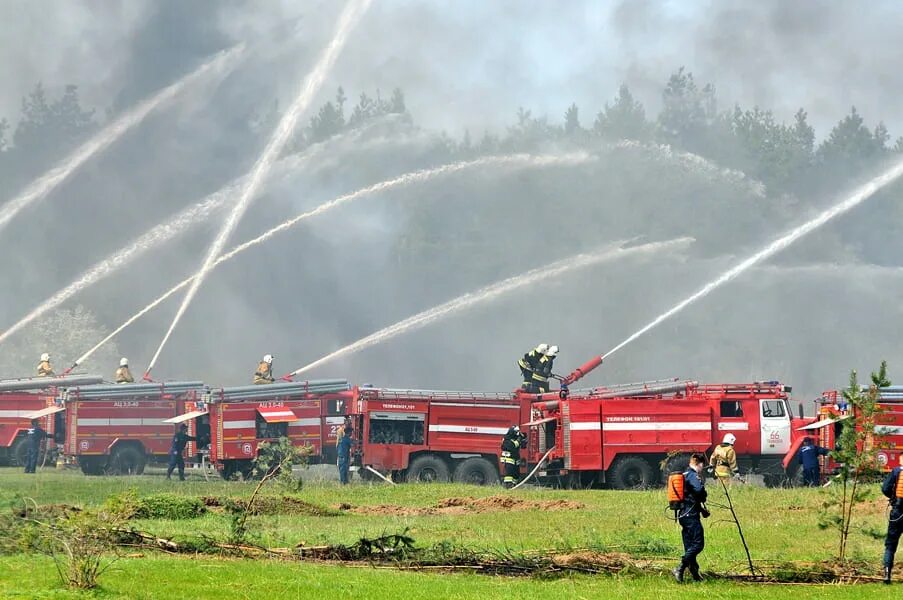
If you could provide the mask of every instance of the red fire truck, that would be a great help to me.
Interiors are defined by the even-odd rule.
[[[168,422],[191,422],[190,431],[197,432],[199,438],[209,434],[209,460],[225,479],[239,473],[249,476],[260,442],[287,437],[297,446],[311,446],[311,454],[308,459],[311,463],[336,461],[336,431],[343,423],[354,393],[346,380],[336,379],[298,382],[281,382],[269,384],[213,389],[202,404],[185,407],[190,410]]]
[[[173,426],[165,421],[183,413],[187,403],[199,402],[207,390],[202,382],[195,381],[183,382],[170,382],[92,385],[70,387],[61,396],[61,408],[66,409],[64,453],[75,457],[84,474],[95,475],[104,473],[119,474],[141,474],[148,461],[166,459],[173,434]]]
[[[62,443],[65,427],[61,416],[53,416],[57,411],[55,401],[59,388],[70,385],[82,385],[102,382],[102,377],[87,375],[74,375],[66,377],[40,377],[4,380],[0,381],[0,463],[15,466],[24,464],[25,456],[25,432],[30,427],[31,419],[40,419],[42,427],[58,442]]]
[[[552,399],[541,399],[532,403],[532,420],[529,424],[528,462],[536,464],[548,452],[547,463],[541,475],[548,479],[560,479],[571,485],[586,487],[604,483],[619,490],[657,485],[669,471],[684,468],[691,452],[706,452],[722,441],[726,433],[736,436],[735,446],[741,471],[763,473],[767,484],[774,485],[785,479],[783,460],[798,434],[794,428],[808,421],[793,418],[788,400],[789,388],[776,382],[737,384],[700,385],[691,381],[659,382],[569,392]]]
[[[392,473],[396,479],[408,481],[455,481],[482,484],[498,484],[500,443],[509,427],[529,420],[531,403],[510,393],[488,393],[368,388],[359,388],[353,411],[355,426],[355,465],[365,468],[359,472],[365,479],[369,476],[366,466],[382,473]]]
[[[903,455],[903,386],[892,386],[880,389],[880,397],[876,419],[875,438],[872,442],[878,446],[877,460],[883,470],[888,471],[900,464],[900,460]],[[842,423],[851,416],[850,408],[843,399],[842,393],[834,390],[823,393],[816,401],[816,417],[811,422],[799,428],[801,435],[797,436],[783,461],[785,466],[792,468],[804,436],[811,437],[814,443],[824,448],[834,449],[840,437]],[[819,457],[821,465],[821,474],[826,475],[836,471],[837,463],[829,456]]]

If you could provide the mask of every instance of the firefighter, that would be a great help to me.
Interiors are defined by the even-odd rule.
[[[272,370],[273,356],[269,354],[265,354],[258,366],[258,368],[254,375],[254,384],[270,384],[274,382],[274,378],[272,374]]]
[[[46,431],[40,427],[40,423],[38,419],[32,419],[31,426],[26,433],[26,450],[25,473],[35,474],[41,444],[45,438],[49,437]]]
[[[709,513],[704,505],[707,498],[707,493],[704,486],[703,473],[705,466],[705,456],[695,452],[691,457],[689,467],[684,473],[685,487],[685,498],[678,511],[678,521],[681,527],[681,533],[684,550],[680,565],[671,572],[678,582],[682,582],[685,570],[689,570],[694,581],[701,581],[697,556],[704,550],[704,532],[700,516],[707,517]]]
[[[39,377],[54,377],[55,375],[50,362],[50,354],[45,352],[41,355],[39,364],[37,368],[37,373]]]
[[[894,468],[887,476],[882,485],[882,493],[889,499],[890,509],[887,534],[885,540],[885,550],[883,560],[884,574],[884,583],[889,585],[892,580],[892,573],[894,558],[903,529],[903,455],[901,455],[901,465]]]
[[[739,473],[734,445],[736,442],[736,438],[732,433],[727,433],[723,438],[722,443],[713,450],[709,463],[710,466],[714,468],[714,475],[727,482],[731,477]]]
[[[537,367],[533,374],[533,382],[538,389],[540,393],[548,392],[550,388],[549,383],[549,378],[552,374],[553,362],[559,350],[557,345],[550,346],[539,360]]]
[[[119,363],[119,367],[115,373],[116,384],[134,383],[134,379],[130,372],[128,364],[128,358],[122,357]]]
[[[177,426],[177,430],[173,437],[169,453],[169,460],[166,478],[169,481],[174,470],[178,467],[179,477],[181,481],[185,480],[184,472],[185,466],[183,454],[186,444],[190,441],[194,441],[198,438],[187,434],[187,426],[184,422]]]
[[[519,473],[518,466],[520,459],[520,449],[527,437],[520,432],[519,426],[513,424],[508,430],[502,441],[501,448],[501,461],[504,466],[504,471],[503,484],[506,489],[512,488],[516,483]]]
[[[533,380],[533,374],[538,368],[540,359],[544,356],[548,349],[548,345],[542,342],[517,361],[522,374],[522,388],[528,392],[537,392]]]
[[[349,424],[343,428],[343,434],[339,441],[337,449],[338,451],[338,466],[340,483],[344,485],[349,483],[349,471],[351,450],[353,429]]]
[[[818,457],[827,455],[830,451],[814,444],[812,438],[807,436],[803,441],[798,454],[798,460],[803,469],[804,486],[815,487],[821,485],[820,468]]]

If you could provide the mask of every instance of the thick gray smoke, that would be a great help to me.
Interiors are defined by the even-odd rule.
[[[667,78],[684,65],[700,87],[714,83],[718,110],[758,105],[789,124],[800,106],[808,112],[818,145],[855,104],[870,132],[882,119],[890,131],[889,148],[903,132],[903,46],[896,42],[903,15],[897,3],[817,2],[500,2],[377,2],[355,29],[289,150],[293,169],[268,182],[231,239],[238,244],[303,211],[354,190],[407,173],[490,154],[590,152],[595,159],[584,164],[513,170],[485,168],[399,189],[331,211],[222,265],[205,282],[154,371],[161,378],[200,378],[212,384],[245,384],[263,353],[276,354],[276,372],[286,373],[368,334],[480,287],[616,240],[639,236],[638,244],[691,235],[697,242],[684,254],[636,263],[603,264],[565,276],[340,360],[310,374],[392,386],[509,389],[517,384],[516,356],[542,340],[562,347],[556,370],[565,373],[618,342],[789,227],[811,217],[880,167],[887,155],[873,156],[838,180],[791,165],[792,185],[737,172],[755,161],[704,137],[688,148],[653,132]],[[1,332],[81,273],[148,230],[246,174],[330,36],[343,5],[332,1],[267,3],[148,1],[108,3],[37,1],[9,5],[0,24],[0,117],[9,120],[0,142],[0,202],[6,202],[96,129],[236,43],[247,44],[247,56],[228,77],[195,86],[85,165],[34,209],[17,216],[0,238],[6,284],[0,299]],[[708,381],[780,379],[794,385],[803,398],[844,383],[849,368],[872,369],[885,357],[894,372],[903,372],[903,351],[896,346],[903,249],[893,226],[903,214],[897,185],[763,266],[720,289],[618,353],[587,380],[588,384],[678,376]],[[192,273],[224,219],[221,212],[63,303],[62,313],[50,313],[3,342],[2,376],[29,374],[48,340],[46,323],[80,327],[50,352],[62,368],[141,307]],[[596,115],[624,82],[644,106],[649,127],[627,144],[591,133]],[[114,343],[139,371],[145,367],[181,299],[176,297],[128,329]],[[86,117],[34,124],[21,111],[39,81],[50,105],[75,84]],[[310,121],[328,100],[336,106],[339,85],[345,96],[339,128],[329,110],[315,128]],[[564,112],[573,101],[580,108],[578,132],[564,133]],[[113,373],[113,349],[94,358],[91,369]]]

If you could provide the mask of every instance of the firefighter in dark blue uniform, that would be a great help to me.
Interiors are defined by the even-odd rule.
[[[818,457],[827,455],[829,451],[822,447],[815,445],[810,437],[805,437],[799,451],[798,458],[803,470],[804,485],[812,487],[821,485],[820,472],[820,467]]]
[[[705,456],[701,454],[692,454],[688,469],[684,472],[685,486],[685,499],[678,513],[678,521],[681,526],[681,533],[684,550],[680,565],[671,572],[678,582],[682,582],[685,570],[689,570],[694,581],[702,581],[697,556],[704,550],[704,532],[700,516],[708,516],[708,512],[704,505],[707,495],[702,477],[706,462]]]
[[[43,440],[48,437],[47,432],[40,427],[39,419],[32,419],[31,426],[26,432],[26,450],[25,473],[35,474],[36,470],[37,462],[40,451],[40,447]]]
[[[894,558],[903,529],[903,467],[898,466],[889,473],[882,484],[882,492],[889,500],[891,509],[889,515],[888,528],[885,540],[885,550],[883,559],[884,571],[884,584],[890,584]],[[901,456],[901,464],[903,464],[903,456]]]
[[[515,425],[510,427],[503,439],[501,446],[501,461],[504,466],[503,486],[507,489],[512,488],[516,483],[519,473],[518,465],[520,460],[520,449],[527,436],[521,433],[518,426]]]
[[[178,467],[179,479],[183,481],[185,480],[184,472],[185,466],[183,454],[186,444],[197,439],[196,437],[187,434],[187,424],[181,423],[173,437],[169,453],[169,461],[166,479],[170,479],[174,470]]]
[[[349,484],[349,471],[353,429],[350,423],[343,428],[343,434],[339,441],[337,446],[339,475],[341,484]]]

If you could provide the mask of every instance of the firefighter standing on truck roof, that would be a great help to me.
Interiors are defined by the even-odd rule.
[[[272,370],[273,356],[267,353],[259,364],[258,368],[254,375],[254,384],[270,384],[274,382],[274,378],[272,374]]]
[[[887,476],[882,485],[882,492],[889,500],[891,508],[888,523],[888,528],[885,540],[885,550],[883,559],[884,573],[884,584],[891,584],[894,558],[903,529],[903,453],[900,457],[901,465],[894,468]]]
[[[694,453],[691,457],[688,469],[683,473],[684,481],[684,499],[678,510],[678,521],[681,527],[681,533],[684,550],[680,565],[671,572],[678,582],[682,582],[685,570],[689,570],[694,581],[702,581],[697,556],[704,550],[704,532],[700,516],[708,516],[708,512],[704,505],[707,497],[702,475],[706,461],[703,454]]]
[[[552,374],[553,362],[559,351],[558,346],[553,345],[548,348],[544,354],[539,360],[537,367],[533,374],[533,381],[540,393],[548,392],[550,388],[549,383],[549,378]]]
[[[54,377],[55,375],[50,362],[50,354],[45,352],[41,355],[39,364],[37,368],[37,373],[39,377]]]
[[[519,473],[518,466],[520,459],[520,449],[527,437],[520,432],[519,426],[513,424],[508,430],[502,441],[501,448],[501,461],[504,466],[503,486],[507,489],[513,488],[518,478]]]
[[[120,359],[119,366],[115,373],[116,384],[134,383],[134,379],[130,372],[128,365],[128,359],[124,357]]]
[[[722,443],[713,450],[709,463],[714,469],[714,475],[726,482],[733,476],[739,473],[734,445],[736,442],[736,438],[732,433],[727,433],[723,438]]]
[[[798,459],[803,471],[804,485],[810,487],[819,486],[821,482],[820,471],[820,467],[818,457],[827,455],[829,451],[822,447],[815,445],[811,437],[805,437],[800,448],[798,455]]]
[[[190,441],[194,441],[198,438],[187,434],[187,426],[184,422],[177,426],[177,430],[173,437],[169,453],[169,461],[166,478],[169,481],[174,470],[178,467],[179,477],[181,481],[185,480],[184,472],[185,466],[183,454],[186,444]]]
[[[548,345],[542,342],[517,361],[522,374],[522,388],[528,392],[536,392],[533,380],[533,374],[538,368],[540,360],[548,349]]]
[[[40,427],[40,423],[38,419],[32,419],[31,426],[26,433],[26,448],[25,473],[34,474],[36,471],[38,457],[40,453],[40,447],[43,440],[48,437],[47,432]]]

